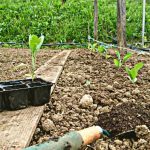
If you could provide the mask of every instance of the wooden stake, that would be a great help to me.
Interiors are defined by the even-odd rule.
[[[97,40],[98,40],[98,0],[94,0],[94,39]]]
[[[117,0],[117,34],[118,46],[121,47],[126,47],[126,0]]]
[[[143,14],[142,27],[142,47],[144,47],[144,42],[145,28],[145,17],[146,7],[145,9],[146,5],[146,0],[143,0]]]

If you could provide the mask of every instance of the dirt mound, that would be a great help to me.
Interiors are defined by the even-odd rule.
[[[132,103],[124,103],[120,105],[112,108],[112,109],[110,112],[101,114],[98,116],[98,120],[97,125],[99,125],[105,129],[106,129],[111,132],[112,136],[114,136],[120,133],[125,132],[129,130],[134,130],[137,125],[141,125],[145,124],[146,126],[150,128],[150,105],[143,105]]]

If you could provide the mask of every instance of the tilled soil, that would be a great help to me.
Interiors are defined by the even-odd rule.
[[[11,80],[20,79],[25,78],[25,75],[31,73],[31,55],[29,49],[12,49],[0,48],[0,81]],[[47,50],[45,49],[46,50],[42,50],[37,54],[36,67],[36,68],[40,67],[42,65],[58,52],[58,51]]]
[[[139,140],[127,139],[121,140],[111,139],[104,137],[91,145],[92,148],[85,148],[88,149],[105,150],[142,149],[142,150],[149,149],[150,145],[150,132],[148,128],[150,124],[150,73],[150,56],[144,55],[139,55],[135,54],[127,63],[128,66],[131,66],[138,62],[144,62],[144,68],[139,73],[138,80],[134,85],[130,82],[124,70],[124,66],[120,69],[116,69],[113,64],[113,59],[111,58],[107,60],[95,53],[85,50],[77,50],[72,52],[67,62],[60,78],[52,95],[51,101],[46,107],[32,140],[31,145],[45,141],[51,138],[56,138],[63,135],[68,132],[74,130],[78,130],[97,124],[111,132],[114,135],[131,129],[135,129],[138,139]],[[27,72],[28,74],[28,68],[26,67],[16,69],[16,66],[23,64],[30,65],[31,60],[29,51],[20,49],[0,49],[0,80],[2,81],[7,80],[22,79]],[[37,59],[37,67],[41,66],[45,62],[57,53],[56,51],[50,51],[44,50],[39,52]],[[93,102],[85,106],[81,105],[81,99],[86,94],[91,95]],[[136,125],[148,125],[146,126],[138,126]]]
[[[121,132],[133,129],[138,125],[146,125],[150,128],[150,88],[150,56],[141,54],[140,55],[134,54],[130,60],[125,65],[132,66],[139,62],[144,62],[144,67],[139,71],[138,81],[134,84],[129,80],[125,71],[124,70],[124,65],[119,69],[115,68],[112,58],[106,60],[98,54],[85,50],[78,50],[72,52],[67,62],[60,78],[59,77],[58,83],[52,95],[51,102],[46,105],[44,113],[37,128],[32,141],[31,145],[45,141],[51,138],[56,138],[65,134],[66,132],[74,130],[79,130],[93,125],[98,124],[102,127],[108,130],[115,135]],[[103,139],[93,144],[93,149],[118,149],[114,143],[114,140],[108,139]],[[81,104],[81,98],[86,94],[91,96],[93,100],[92,104],[90,103],[87,107],[87,104],[84,108]],[[134,141],[130,140],[128,141],[121,141],[123,146],[121,149],[132,149]],[[148,146],[150,140],[147,141],[148,138],[144,141]],[[124,142],[131,146],[124,146]],[[150,136],[148,130],[147,135]],[[147,149],[147,145],[143,148]],[[100,146],[102,143],[103,147]],[[139,141],[141,138],[139,136]]]

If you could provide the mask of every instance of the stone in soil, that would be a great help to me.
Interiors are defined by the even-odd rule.
[[[91,95],[85,94],[81,99],[79,104],[82,106],[80,107],[87,108],[93,105],[93,97],[92,99]]]

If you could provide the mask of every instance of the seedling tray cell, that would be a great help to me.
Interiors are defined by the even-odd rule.
[[[0,87],[0,110],[1,112],[4,108],[4,106],[3,95],[2,92],[3,94],[2,90],[3,91]]]
[[[30,91],[29,96],[31,103],[33,106],[37,106],[42,105],[49,102],[50,96],[51,85],[47,85],[44,83],[31,83],[30,85],[29,83]]]
[[[4,92],[6,109],[7,108],[11,110],[15,110],[17,109],[26,108],[28,105],[28,87],[26,85],[22,85],[20,84],[21,85],[8,86],[3,88]]]

